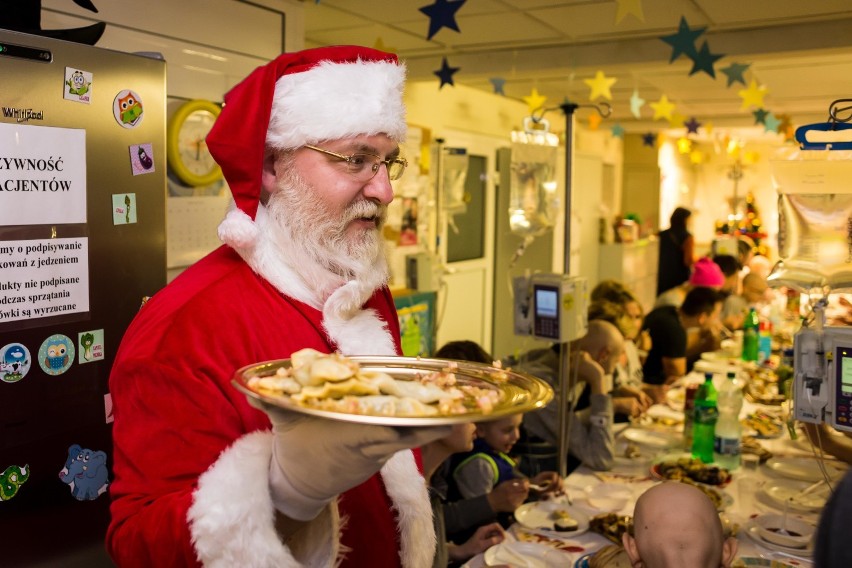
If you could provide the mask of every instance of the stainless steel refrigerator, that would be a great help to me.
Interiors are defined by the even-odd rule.
[[[111,404],[108,387],[109,372],[122,335],[144,299],[165,286],[166,66],[163,60],[0,30],[0,339],[0,566],[109,566],[102,544],[109,517],[109,486],[112,480]]]

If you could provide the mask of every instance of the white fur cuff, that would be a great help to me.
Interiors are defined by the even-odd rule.
[[[205,567],[228,568],[235,566],[252,567],[278,566],[288,568],[333,566],[339,547],[338,540],[339,520],[336,503],[326,508],[291,539],[291,548],[286,547],[281,541],[274,527],[275,512],[268,485],[268,474],[272,448],[272,434],[268,430],[249,434],[239,439],[221,454],[215,463],[200,477],[188,515],[191,535],[199,559]]]

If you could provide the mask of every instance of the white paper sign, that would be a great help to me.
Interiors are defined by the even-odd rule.
[[[86,130],[0,123],[0,225],[44,225],[86,223]]]
[[[10,241],[0,241],[0,324],[19,320],[41,318],[89,311],[88,237]]]

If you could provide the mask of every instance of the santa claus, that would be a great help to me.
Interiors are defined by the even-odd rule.
[[[445,428],[410,429],[360,425],[255,409],[229,384],[235,370],[250,363],[285,357],[302,348],[349,354],[399,354],[398,321],[386,283],[388,275],[380,230],[393,195],[390,181],[400,176],[406,165],[397,147],[406,130],[402,100],[405,70],[394,55],[359,47],[328,47],[287,54],[258,69],[225,96],[225,105],[207,141],[230,186],[235,204],[218,231],[225,245],[199,261],[146,303],[125,334],[109,380],[114,406],[114,473],[108,549],[119,566],[331,566],[431,567],[435,544],[430,505],[418,453],[408,449],[446,434]]]

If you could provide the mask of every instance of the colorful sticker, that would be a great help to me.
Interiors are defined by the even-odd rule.
[[[18,492],[20,488],[29,478],[30,472],[28,464],[22,467],[13,465],[6,468],[0,476],[0,500],[7,501],[13,498]]]
[[[41,345],[38,352],[38,361],[43,371],[48,374],[54,376],[62,374],[69,369],[74,360],[75,352],[74,342],[67,336],[60,334],[54,334],[46,339]]]
[[[113,108],[114,117],[118,124],[125,128],[133,128],[137,126],[141,123],[143,116],[143,105],[138,95],[133,90],[121,90],[114,99]]]
[[[11,343],[4,346],[0,351],[0,380],[7,383],[12,383],[17,382],[24,378],[29,371],[31,366],[31,358],[29,350],[23,345],[19,343]]]
[[[98,330],[92,330],[78,333],[78,344],[79,354],[78,363],[83,364],[104,359],[104,332],[102,328]]]
[[[135,194],[112,194],[113,216],[113,221],[114,225],[127,224],[132,224],[137,222],[136,207],[136,198]]]
[[[129,148],[132,171],[134,176],[149,173],[155,172],[153,157],[152,143],[144,143],[146,144],[132,145]]]
[[[59,473],[60,480],[69,485],[73,497],[80,501],[97,499],[101,495],[106,492],[109,485],[107,463],[107,454],[103,451],[93,451],[74,444],[69,447],[68,456],[64,467]]]
[[[114,422],[113,408],[113,404],[111,396],[111,393],[106,393],[104,396],[105,422],[108,424]]]
[[[69,67],[65,67],[64,99],[82,103],[89,104],[92,91],[92,81],[93,77],[92,73]]]

